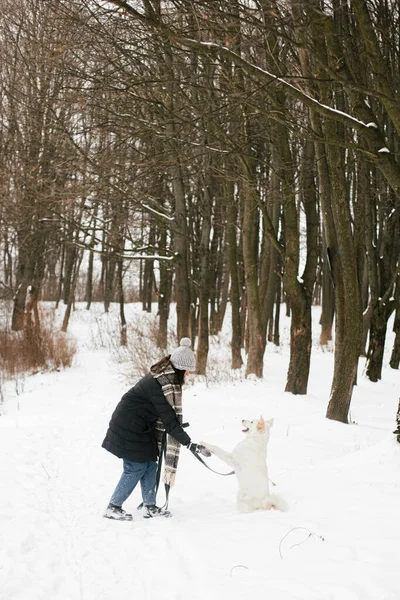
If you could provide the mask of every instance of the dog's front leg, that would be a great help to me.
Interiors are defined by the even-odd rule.
[[[224,450],[217,446],[212,445],[205,442],[201,441],[201,445],[205,446],[210,452],[216,456],[221,460],[230,466],[235,467],[235,462],[233,458],[232,454]]]

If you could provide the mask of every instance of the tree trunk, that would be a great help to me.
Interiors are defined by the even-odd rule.
[[[160,276],[158,302],[159,329],[158,334],[158,344],[160,348],[166,351],[168,347],[168,323],[170,303],[171,297],[172,271],[169,267],[167,261],[160,261]],[[161,222],[160,227],[160,238],[159,245],[161,254],[165,253],[167,248],[167,230],[164,222]]]
[[[209,327],[211,336],[219,334],[219,326],[220,322],[219,315],[221,299],[221,283],[224,277],[224,257],[221,251],[223,246],[222,241],[222,226],[223,216],[221,203],[217,202],[215,205],[212,236],[210,248],[210,323]]]
[[[120,346],[127,346],[127,323],[125,314],[125,310],[123,282],[123,260],[119,259],[117,265],[117,275],[118,295],[120,318]]]
[[[290,360],[285,391],[295,394],[306,394],[307,390],[310,365],[311,345],[311,299],[307,298],[305,302],[301,303],[297,300],[293,303],[292,308],[290,335]]]
[[[333,290],[331,269],[327,254],[325,240],[323,243],[323,256],[322,279],[322,302],[320,322],[321,327],[320,338],[320,344],[323,346],[327,345],[332,339],[332,332],[334,313],[334,294]]]
[[[72,277],[69,288],[69,296],[67,300],[67,304],[61,328],[61,332],[67,332],[70,317],[77,283],[79,274],[79,271],[83,256],[83,249],[75,252],[76,259],[74,265]]]
[[[229,259],[229,251],[228,247],[224,244],[225,248],[223,252],[223,263],[221,283],[220,300],[218,311],[216,315],[216,324],[217,334],[221,332],[222,329],[228,302],[228,298],[230,278]]]
[[[400,359],[400,328],[396,333],[390,361],[390,367],[393,369],[399,369]]]
[[[72,284],[73,273],[76,255],[76,249],[72,242],[72,237],[67,245],[66,244],[65,251],[64,271],[63,280],[63,296],[64,304],[67,304],[68,300],[70,296],[70,288]]]
[[[329,404],[327,411],[327,418],[347,423],[353,388],[356,380],[362,329],[362,316],[360,290],[357,274],[356,256],[353,241],[350,210],[345,177],[344,153],[336,148],[330,147],[328,151],[330,166],[332,190],[332,210],[337,239],[337,247],[332,247],[327,243],[328,254],[332,267],[335,298],[335,340],[334,373]],[[331,132],[333,139],[335,134]]]
[[[61,248],[60,269],[58,282],[57,295],[56,303],[56,307],[57,309],[62,298],[63,282],[64,276],[65,254],[65,246],[63,243]]]
[[[390,367],[393,369],[399,369],[400,359],[400,277],[398,276],[396,284],[395,298],[396,312],[394,321],[393,330],[395,333],[395,339],[392,351],[390,362]]]
[[[325,145],[317,141],[315,145],[320,193],[321,211],[328,257],[333,281],[335,308],[335,340],[334,373],[326,417],[332,419],[347,423],[353,387],[356,378],[361,339],[362,319],[360,293],[352,228],[352,220],[345,176],[347,169],[345,153],[339,146],[344,138],[344,125],[328,120],[323,121],[320,115],[313,108],[310,113],[313,130],[320,139],[329,139],[333,145]],[[318,63],[311,68],[306,43],[300,50],[301,62],[305,74],[315,73],[323,75],[323,65],[330,64],[332,59],[327,50],[331,50],[325,39],[325,27],[330,17],[321,18],[318,2],[302,2],[301,6],[293,2],[293,8],[303,8],[299,16],[306,14],[308,19],[307,26],[314,40],[314,48]],[[316,78],[318,89],[313,88],[314,84],[310,81],[310,91],[314,94],[319,91],[317,98],[320,102],[327,105],[335,105],[338,110],[346,110],[341,92],[327,92],[327,86]],[[331,25],[335,29],[328,41],[334,40],[338,45],[341,35],[339,15],[335,15]],[[302,35],[305,32],[303,20]],[[332,9],[337,10],[336,3]]]
[[[150,259],[146,259],[145,262],[143,272],[142,299],[142,310],[151,313],[152,309],[153,286],[154,282],[154,261]],[[155,245],[155,228],[154,224],[151,224],[149,232],[148,245],[151,253],[152,253]]]
[[[88,268],[86,278],[86,291],[85,298],[87,303],[86,308],[88,310],[90,309],[93,298],[93,274],[94,258],[94,254],[92,250],[89,251]]]
[[[372,303],[370,303],[367,308],[363,313],[362,337],[361,341],[360,356],[366,357],[367,355],[366,347],[369,331],[371,325],[371,321],[373,310]]]
[[[280,277],[278,283],[276,294],[275,310],[274,323],[273,336],[273,340],[274,345],[279,346],[280,344],[280,329],[279,325],[280,321],[281,296],[282,285]]]
[[[237,245],[237,236],[236,232],[237,222],[237,211],[233,182],[229,179],[226,183],[226,193],[228,208],[227,236],[229,251],[230,277],[231,284],[230,289],[231,315],[232,330],[231,347],[232,358],[231,365],[232,369],[240,369],[243,363],[241,352],[242,340],[240,310],[240,298],[238,268]]]
[[[44,274],[44,268],[43,257],[45,249],[45,235],[42,231],[37,231],[33,234],[26,231],[20,231],[18,237],[20,239],[16,277],[16,292],[13,299],[12,330],[19,331],[24,328],[25,320],[25,302],[27,289],[28,285],[33,285],[39,294]]]
[[[175,274],[175,292],[177,323],[177,331],[178,341],[183,337],[189,336],[191,328],[190,323],[190,280],[187,247],[187,234],[185,188],[177,137],[176,133],[175,114],[179,114],[179,109],[176,105],[176,98],[175,89],[177,85],[175,79],[173,49],[166,41],[164,47],[164,57],[167,80],[168,99],[167,103],[169,116],[165,128],[169,149],[169,171],[172,183],[172,187],[175,204],[175,228],[174,232]]]
[[[261,310],[258,289],[258,276],[257,260],[258,238],[258,226],[259,220],[257,204],[254,198],[254,191],[252,187],[252,182],[250,178],[250,169],[245,165],[243,181],[243,221],[242,225],[243,239],[243,254],[245,277],[247,300],[247,324],[248,338],[246,376],[253,374],[260,378],[263,376],[263,361],[265,349],[265,340],[263,333],[261,319]]]
[[[260,296],[262,300],[262,305],[263,327],[266,335],[269,328],[268,341],[272,341],[273,321],[273,316],[274,304],[276,300],[277,289],[281,284],[278,266],[280,259],[279,253],[269,238],[265,233],[265,243],[268,248],[268,259],[266,267],[268,270],[264,287],[260,287]],[[281,205],[280,198],[280,179],[278,175],[278,167],[276,158],[274,158],[276,152],[273,152],[273,168],[270,184],[271,188],[270,192],[271,200],[269,204],[272,224],[276,233],[278,230]]]
[[[390,302],[377,301],[379,302],[373,307],[371,321],[369,346],[367,356],[367,366],[366,375],[372,382],[376,382],[381,379],[387,327],[387,322],[394,309],[394,301]]]
[[[212,191],[213,182],[209,175],[210,166],[207,161],[205,168],[204,195],[202,201],[202,227],[200,243],[199,309],[198,342],[196,357],[196,373],[202,375],[206,374],[207,361],[209,348],[209,304],[210,288],[209,265],[209,256],[211,225]]]
[[[299,219],[296,204],[296,194],[294,178],[294,166],[287,131],[282,126],[278,126],[278,146],[280,154],[280,172],[283,183],[283,206],[285,222],[285,254],[284,285],[285,291],[290,301],[291,313],[290,360],[285,391],[295,394],[306,394],[309,374],[311,347],[311,305],[314,285],[316,276],[318,220],[316,208],[316,197],[313,170],[314,166],[314,150],[312,144],[306,143],[304,150],[304,162],[302,172],[302,194],[307,226],[307,258],[303,276],[300,280],[298,275],[299,265]]]

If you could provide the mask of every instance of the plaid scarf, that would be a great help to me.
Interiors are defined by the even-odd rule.
[[[169,356],[162,361],[151,367],[150,371],[154,378],[160,383],[164,396],[175,411],[178,422],[182,425],[182,392],[181,385],[177,382],[175,370],[170,362]],[[181,444],[167,433],[166,446],[166,451],[163,478],[164,483],[171,487],[174,485]],[[162,438],[165,431],[162,421],[158,419],[155,426],[155,430],[159,453],[161,453]]]

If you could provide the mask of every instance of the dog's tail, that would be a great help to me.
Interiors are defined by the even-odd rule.
[[[287,503],[281,495],[277,494],[271,494],[264,499],[263,505],[263,509],[268,510],[275,509],[284,512],[288,511],[288,507]]]

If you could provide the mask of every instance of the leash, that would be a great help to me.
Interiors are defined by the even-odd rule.
[[[159,457],[158,462],[156,477],[156,496],[158,491],[160,483],[162,468],[162,463],[164,458],[165,461],[166,451],[166,438],[167,434],[165,430],[164,431],[161,443],[161,449]],[[164,504],[161,508],[167,509],[169,501],[170,486],[168,484],[164,484],[165,486],[165,490],[166,500]],[[139,511],[143,506],[143,502],[136,507]]]
[[[161,450],[159,458],[156,479],[156,496],[157,494],[160,482],[162,467],[163,458],[165,462],[166,456],[166,450],[167,442],[166,444],[167,437],[167,433],[164,429],[161,446]],[[170,484],[164,484],[165,490],[166,499],[164,505],[160,508],[167,509],[168,507],[169,500]]]
[[[193,452],[192,453],[206,468],[219,475],[223,476],[227,476],[235,474],[235,471],[232,471],[228,473],[221,473],[212,469],[207,464],[197,453]],[[269,480],[272,485],[272,486],[276,486],[276,485],[270,478]]]
[[[166,443],[167,433],[165,430],[162,437],[160,456],[159,456],[157,472],[156,477],[156,495],[157,495],[160,483],[162,468],[162,463],[166,456]],[[196,453],[190,450],[193,456],[198,460],[209,470],[216,474],[223,476],[229,476],[235,474],[235,470],[228,473],[221,473],[215,470],[208,466],[206,462]],[[170,486],[164,483],[166,500],[162,508],[167,510],[169,501]],[[143,506],[143,502],[136,507],[139,511]],[[189,426],[189,423],[184,423],[181,427],[185,427]]]
[[[216,471],[207,465],[207,463],[196,453],[192,451],[191,451],[194,457],[198,459],[205,467],[214,473],[215,473],[222,476],[227,476],[235,474],[235,471],[232,471],[228,473],[221,473],[217,471]]]

